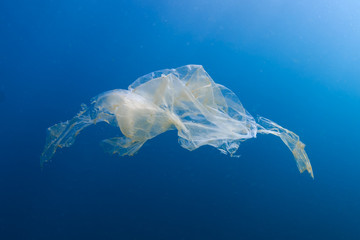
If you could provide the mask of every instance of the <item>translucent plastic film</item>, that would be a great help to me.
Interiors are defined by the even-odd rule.
[[[304,149],[304,145],[297,135],[269,120],[261,117],[256,121],[244,108],[236,95],[230,90],[220,84],[216,84],[200,65],[189,65],[174,69],[170,69],[154,72],[141,77],[129,86],[128,90],[115,90],[103,93],[92,99],[90,106],[83,105],[81,111],[71,120],[57,124],[48,128],[46,144],[40,160],[42,165],[50,160],[58,148],[71,146],[81,130],[90,125],[100,122],[105,122],[119,128],[124,136],[103,140],[102,144],[105,150],[113,154],[126,155],[132,155],[138,151],[146,141],[168,130],[177,130],[181,146],[191,151],[207,144],[218,149],[223,153],[233,156],[237,150],[241,141],[256,137],[257,133],[272,134],[281,138],[293,154],[300,172],[306,170],[313,176],[311,165]]]

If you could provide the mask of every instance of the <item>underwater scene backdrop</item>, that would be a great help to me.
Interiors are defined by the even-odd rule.
[[[360,159],[359,155],[360,107],[360,1],[342,1],[309,0],[301,1],[270,0],[266,1],[204,1],[200,0],[168,1],[117,1],[75,0],[53,1],[37,0],[31,1],[3,0],[0,4],[0,239],[287,239],[360,239]],[[109,90],[125,89],[139,77],[157,70],[176,68],[188,64],[202,65],[214,81],[231,89],[239,98],[246,110],[253,116],[264,116],[299,135],[312,164],[314,179],[306,173],[300,174],[292,154],[279,138],[269,135],[261,135],[240,144],[236,159],[223,154],[213,147],[203,146],[193,151],[186,150],[178,144],[177,131],[168,131],[146,142],[135,155],[122,157],[105,153],[99,144],[101,140],[121,135],[120,130],[103,123],[89,127],[80,133],[71,148],[58,149],[51,162],[40,167],[40,156],[44,148],[47,128],[57,123],[70,119],[81,110],[81,103],[89,104],[92,97]]]

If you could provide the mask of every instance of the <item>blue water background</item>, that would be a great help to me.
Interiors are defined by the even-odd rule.
[[[2,0],[0,6],[0,239],[287,239],[360,239],[360,163],[359,159],[360,109],[360,1],[290,1],[280,0],[258,1],[98,1],[92,0],[32,1]],[[156,70],[179,67],[188,64],[201,64],[215,81],[232,89],[253,116],[264,116],[297,133],[305,144],[314,170],[315,181],[307,173],[299,174],[293,156],[282,142],[274,136],[259,136],[242,144],[239,150],[240,158],[229,158],[210,146],[190,152],[178,146],[176,131],[166,133],[148,142],[135,156],[121,158],[104,153],[98,143],[102,139],[120,134],[118,130],[102,124],[87,129],[80,134],[72,148],[58,150],[51,164],[40,170],[39,160],[45,141],[45,129],[58,122],[72,118],[80,109],[80,103],[89,103],[90,98],[104,91],[119,88],[124,89],[138,77]]]

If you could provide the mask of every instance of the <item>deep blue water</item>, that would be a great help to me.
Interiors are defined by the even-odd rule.
[[[0,6],[0,239],[249,239],[360,239],[360,163],[359,159],[360,109],[360,3],[356,1],[331,1],[323,0],[287,1],[283,0],[255,1],[149,1],[98,1],[92,0],[32,1],[2,0]],[[177,142],[176,132],[168,132],[148,142],[135,156],[121,158],[104,153],[98,143],[102,139],[118,134],[118,130],[101,124],[84,130],[71,148],[59,150],[51,163],[41,170],[39,160],[45,141],[45,129],[58,122],[69,119],[80,110],[80,103],[88,103],[91,97],[108,90],[127,87],[138,77],[156,70],[179,67],[188,64],[201,64],[215,81],[232,89],[253,116],[264,116],[297,133],[305,145],[314,170],[315,181],[307,173],[299,174],[293,156],[277,137],[260,135],[255,139],[244,142],[239,149],[240,158],[231,158],[210,147],[204,147],[192,152],[182,149]]]

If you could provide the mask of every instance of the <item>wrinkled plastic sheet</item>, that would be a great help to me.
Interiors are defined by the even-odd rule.
[[[309,159],[304,149],[304,145],[296,134],[282,127],[268,119],[260,117],[256,120],[247,112],[236,95],[229,89],[219,84],[215,83],[201,65],[187,65],[176,69],[168,69],[151,73],[139,78],[129,86],[128,90],[117,89],[103,93],[93,98],[89,106],[82,105],[82,110],[71,120],[56,124],[48,129],[46,143],[41,159],[42,165],[50,160],[58,148],[71,146],[74,142],[77,135],[86,127],[101,122],[105,122],[119,128],[123,136],[104,140],[101,144],[107,152],[122,156],[135,154],[143,145],[147,141],[166,131],[177,130],[180,145],[184,148],[192,151],[202,146],[207,145],[213,146],[225,154],[235,156],[241,142],[256,137],[258,133],[263,134],[271,134],[279,137],[293,154],[300,172],[307,170],[313,178],[313,173]]]

